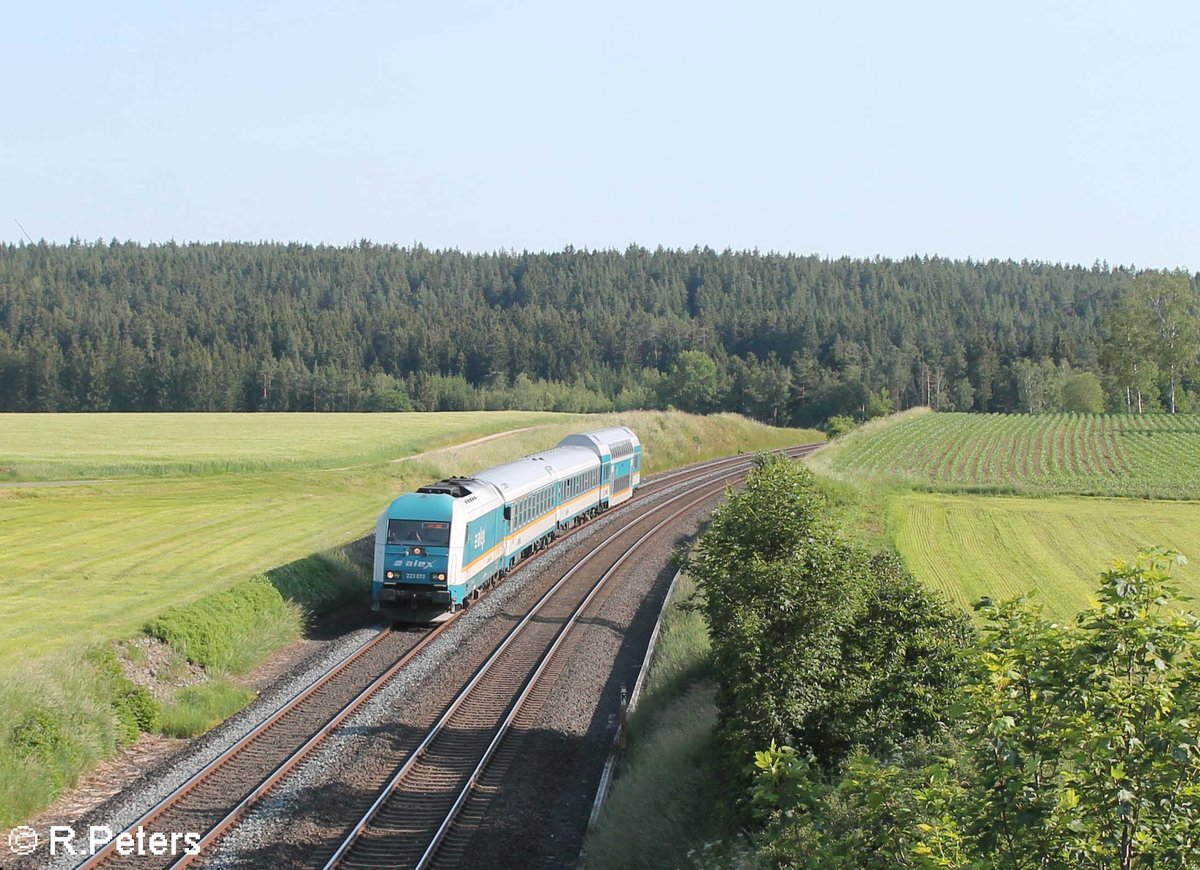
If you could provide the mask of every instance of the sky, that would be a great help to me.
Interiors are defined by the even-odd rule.
[[[0,241],[67,240],[373,242],[471,251],[696,246],[858,257],[942,256],[1200,269],[1200,5],[1193,2],[775,2],[337,2],[110,2],[7,5],[0,31]]]

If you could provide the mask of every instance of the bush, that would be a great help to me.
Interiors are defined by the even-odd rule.
[[[270,650],[300,633],[302,618],[300,607],[286,601],[270,580],[260,577],[207,597],[188,605],[171,608],[147,625],[148,633],[168,643],[191,661],[210,670],[240,672],[251,666]]]
[[[205,733],[245,706],[255,696],[252,691],[238,687],[225,680],[216,680],[184,688],[177,692],[174,701],[163,710],[161,730],[168,737],[189,738]]]
[[[932,731],[944,721],[960,677],[959,654],[971,634],[965,615],[951,613],[938,598],[921,588],[893,557],[874,557],[839,534],[815,477],[805,468],[778,456],[758,458],[743,490],[715,512],[711,524],[688,559],[688,571],[701,587],[717,679],[718,741],[730,775],[740,781],[745,774],[744,759],[772,741],[797,747],[830,770],[857,744],[874,745]]]
[[[856,420],[852,416],[838,415],[829,418],[825,424],[824,430],[829,440],[842,436],[854,429],[858,425]]]
[[[771,822],[761,841],[762,855],[771,865],[807,868],[895,867],[1012,868],[1188,868],[1200,865],[1200,743],[1195,724],[1200,715],[1200,618],[1167,609],[1176,592],[1168,578],[1173,553],[1147,550],[1132,563],[1118,562],[1103,574],[1095,605],[1069,626],[1043,618],[1039,608],[1021,599],[983,608],[986,618],[950,726],[939,744],[914,739],[882,759],[858,752],[832,784],[792,761],[795,751],[774,745],[758,754],[755,801]]]
[[[269,571],[264,575],[284,599],[301,606],[310,614],[323,614],[364,597],[369,588],[369,577],[367,572],[355,566],[345,554],[339,552],[315,554]]]
[[[106,688],[118,725],[118,740],[122,745],[135,742],[141,732],[157,731],[159,725],[160,707],[148,690],[133,683],[126,675],[113,649],[107,645],[93,649],[86,654],[85,660],[95,668],[102,684]]]
[[[61,721],[51,711],[44,709],[34,709],[27,712],[13,728],[10,737],[10,745],[23,757],[43,762],[49,761],[60,755],[72,756],[76,755],[74,743]]]

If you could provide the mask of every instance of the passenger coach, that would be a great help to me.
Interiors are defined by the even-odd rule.
[[[553,449],[463,477],[442,480],[395,499],[381,515],[376,528],[372,608],[396,619],[423,620],[462,607],[517,563],[550,543],[559,533],[629,499],[640,483],[642,447],[635,433],[623,426],[569,436]]]

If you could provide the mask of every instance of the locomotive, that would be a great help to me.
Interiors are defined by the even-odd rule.
[[[642,446],[635,433],[627,427],[614,427],[566,436],[557,447],[464,477],[450,477],[394,499],[376,522],[371,609],[398,621],[427,621],[464,607],[517,563],[551,543],[559,534],[630,498],[641,481]]]

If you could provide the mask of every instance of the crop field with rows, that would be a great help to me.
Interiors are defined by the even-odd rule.
[[[936,489],[1073,494],[1182,499],[1200,499],[1200,415],[1136,414],[1069,414],[1019,415],[928,412],[904,415],[877,426],[868,425],[846,437],[825,460],[829,469],[840,475],[886,480]]]

